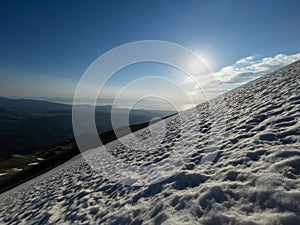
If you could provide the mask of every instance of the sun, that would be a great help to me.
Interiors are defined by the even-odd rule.
[[[197,59],[194,59],[188,62],[188,67],[191,74],[196,75],[200,75],[204,72],[211,71],[211,59],[204,54],[195,53],[195,54],[197,57]]]

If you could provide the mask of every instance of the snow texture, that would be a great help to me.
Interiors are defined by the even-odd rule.
[[[208,141],[211,124],[209,120],[200,122],[199,129],[192,129],[196,125],[191,111],[184,112],[191,121],[185,125],[189,128],[189,135],[180,135],[177,124],[178,115],[168,118],[166,124],[168,132],[166,141],[162,142],[159,149],[149,147],[148,155],[137,151],[130,151],[118,142],[110,144],[109,148],[117,154],[120,159],[137,164],[145,164],[161,162],[172,154],[172,143],[184,141],[193,146],[189,159],[174,173],[165,179],[147,186],[128,186],[117,183],[103,176],[91,168],[82,157],[78,156],[63,165],[0,196],[0,224],[108,224],[112,225],[129,224],[133,225],[146,224],[160,224],[181,225],[188,224],[221,225],[227,224],[238,225],[300,225],[300,219],[300,87],[300,61],[290,65],[249,83],[225,94],[222,99],[226,105],[225,124],[221,123],[219,129],[224,128],[224,136],[222,141],[214,142],[213,150],[205,151],[204,147]],[[204,115],[208,113],[207,102],[197,106],[197,111]],[[143,129],[137,133],[147,138],[148,129]],[[211,162],[202,163],[204,158],[209,158],[211,154],[215,155]],[[167,171],[168,164],[159,163],[161,170]],[[89,155],[98,154],[90,151]]]

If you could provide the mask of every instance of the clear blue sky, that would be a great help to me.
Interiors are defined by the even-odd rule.
[[[147,39],[156,39],[174,42],[184,46],[208,58],[212,71],[216,72],[246,56],[273,57],[280,53],[287,55],[295,54],[300,52],[300,1],[276,1],[272,0],[266,1],[213,1],[202,0],[194,1],[81,1],[50,0],[36,1],[28,0],[24,1],[0,0],[0,59],[1,89],[5,85],[10,86],[15,82],[15,87],[11,87],[11,94],[7,90],[1,91],[0,95],[22,96],[33,96],[38,94],[12,92],[23,84],[28,85],[24,80],[32,80],[32,87],[36,84],[33,82],[47,83],[48,79],[55,83],[55,78],[67,80],[71,86],[77,82],[90,63],[105,52],[124,43]],[[56,93],[51,96],[64,97],[62,93]]]

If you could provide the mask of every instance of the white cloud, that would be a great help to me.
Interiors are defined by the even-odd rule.
[[[279,54],[273,57],[267,57],[259,59],[255,56],[249,56],[241,59],[237,61],[232,65],[224,67],[218,71],[205,76],[201,76],[197,77],[198,83],[203,84],[201,90],[197,87],[189,94],[195,99],[204,99],[204,90],[206,97],[210,98],[220,94],[220,90],[227,91],[235,88],[250,81],[267,74],[273,71],[296,61],[300,59],[300,53],[291,55]],[[208,75],[210,78],[208,79]]]
[[[237,61],[236,64],[248,63],[252,61],[255,57],[256,56],[250,56],[243,58]]]
[[[249,56],[237,61],[236,63],[230,66],[225,67],[218,71],[212,74],[216,79],[222,83],[231,83],[229,84],[238,83],[246,83],[256,78],[264,75],[298,60],[300,60],[300,53],[292,55],[279,54],[273,57],[266,57],[258,60],[253,56]]]

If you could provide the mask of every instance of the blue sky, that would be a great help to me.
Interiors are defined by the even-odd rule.
[[[212,72],[222,81],[226,81],[229,89],[258,76],[270,71],[253,71],[254,65],[264,62],[269,62],[265,58],[272,60],[277,56],[277,64],[269,69],[274,69],[298,59],[300,50],[300,1],[205,1],[79,1],[51,0],[35,1],[29,0],[25,1],[3,0],[0,3],[0,72],[1,76],[0,95],[4,96],[25,97],[72,97],[74,88],[87,67],[98,57],[107,51],[122,44],[135,41],[153,39],[174,42],[190,49],[195,52],[206,61]],[[145,64],[133,70],[123,71],[109,86],[113,88],[120,87],[146,70],[148,75],[152,73],[168,76],[172,69],[157,65],[151,67]],[[244,79],[242,83],[239,79],[238,69],[246,67],[249,79]],[[251,57],[243,63],[235,63],[247,57]],[[228,79],[231,75],[231,81],[237,83],[230,86]],[[249,65],[253,66],[249,74]]]

